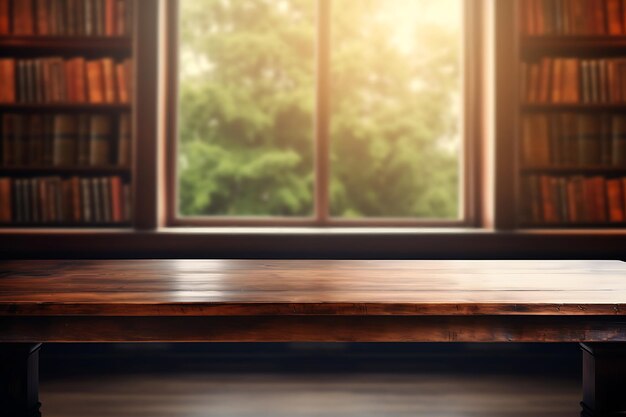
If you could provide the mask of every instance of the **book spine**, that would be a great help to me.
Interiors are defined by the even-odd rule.
[[[106,166],[110,164],[111,132],[111,121],[109,117],[104,115],[92,115],[90,122],[90,166]]]
[[[54,132],[53,165],[58,166],[71,166],[76,164],[76,150],[77,146],[76,133],[76,122],[75,117],[68,115],[56,115],[54,118]]]

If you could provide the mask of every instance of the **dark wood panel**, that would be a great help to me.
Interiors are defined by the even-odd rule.
[[[617,259],[626,260],[626,229],[552,230],[508,232],[498,232],[474,230],[384,229],[335,229],[331,230],[262,228],[207,228],[198,230],[182,229],[165,229],[154,232],[142,232],[111,230],[60,230],[40,229],[28,230],[12,229],[0,230],[0,259],[22,259],[149,258],[264,258],[287,259],[299,258],[310,259],[322,258],[331,259]]]
[[[619,261],[440,261],[222,260],[5,261],[0,264],[0,315],[111,315],[126,316],[273,315],[509,315],[610,315],[621,316],[626,314],[626,263]]]
[[[626,341],[626,319],[617,320],[611,317],[564,317],[478,316],[474,317],[460,316],[386,316],[332,317],[328,316],[202,317],[52,317],[0,317],[0,342],[155,342],[159,341],[178,342],[622,342]]]

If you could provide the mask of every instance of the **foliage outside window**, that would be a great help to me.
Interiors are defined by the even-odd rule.
[[[461,217],[462,101],[462,0],[334,0],[329,21],[319,25],[316,0],[179,0],[178,144],[177,165],[178,211],[180,216],[259,216],[314,217],[315,203],[316,38],[318,30],[330,30],[330,89],[320,92],[330,102],[328,209],[331,216],[338,218],[384,218],[457,219]]]

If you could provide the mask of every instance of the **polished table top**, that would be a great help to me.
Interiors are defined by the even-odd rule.
[[[618,261],[507,261],[271,260],[22,260],[0,262],[0,316],[130,316],[298,316],[302,315],[373,316],[379,315],[412,316],[532,315],[537,316],[626,315],[626,263]]]

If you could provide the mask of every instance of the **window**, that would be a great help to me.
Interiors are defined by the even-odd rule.
[[[174,104],[173,152],[168,156],[171,181],[169,218],[171,224],[281,224],[323,225],[376,224],[456,225],[470,223],[466,156],[469,138],[464,122],[469,111],[465,89],[468,62],[463,55],[468,24],[462,0],[178,0],[178,9],[170,16],[177,40],[172,64]]]

